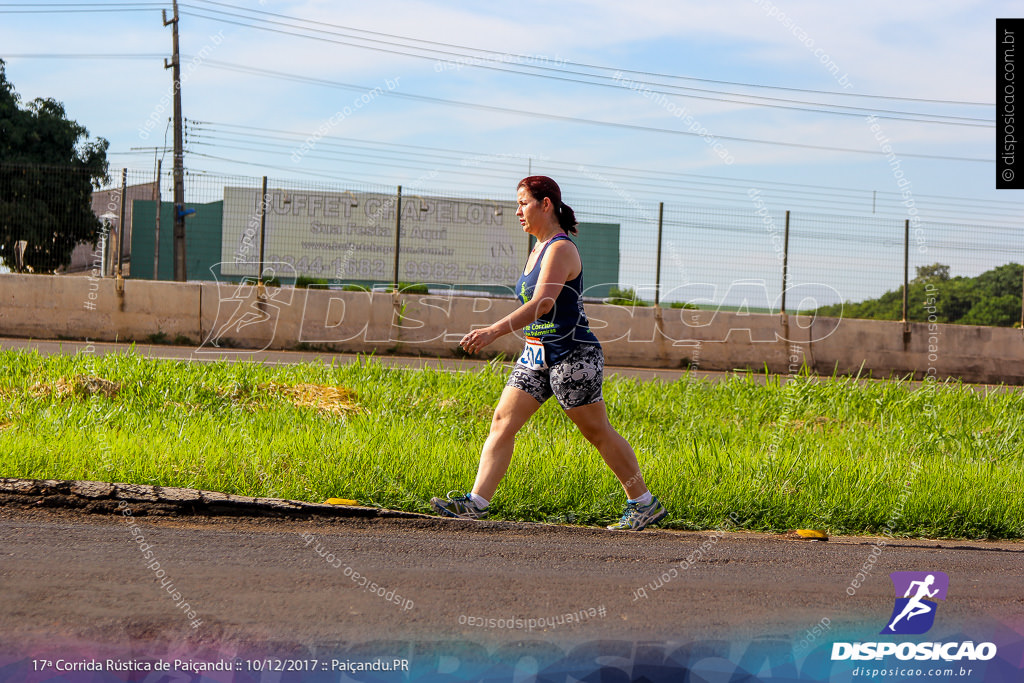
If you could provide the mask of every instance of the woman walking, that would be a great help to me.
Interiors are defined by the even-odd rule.
[[[574,211],[561,201],[560,187],[547,176],[529,176],[517,185],[517,213],[524,231],[537,239],[524,270],[515,287],[521,306],[492,325],[467,333],[459,344],[470,354],[478,352],[500,337],[523,328],[527,343],[511,374],[492,417],[490,432],[483,446],[475,484],[470,494],[431,499],[432,506],[442,515],[475,519],[485,517],[489,503],[510,463],[516,434],[549,397],[553,395],[587,440],[592,443],[623,486],[628,498],[622,518],[608,529],[639,530],[664,518],[668,513],[659,501],[648,491],[631,445],[610,425],[602,395],[604,357],[601,346],[591,331],[582,305],[583,271],[580,255],[568,234],[577,234]]]

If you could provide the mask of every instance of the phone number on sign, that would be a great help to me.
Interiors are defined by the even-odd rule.
[[[331,259],[304,256],[297,258],[291,255],[268,256],[264,261],[268,263],[285,263],[294,268],[296,272],[300,274],[321,276],[328,278],[358,278],[369,279],[390,277],[390,263],[382,259],[349,259],[338,257]]]
[[[402,270],[405,278],[412,280],[432,280],[440,282],[463,280],[507,282],[517,280],[519,273],[519,267],[497,264],[485,264],[481,265],[471,264],[462,265],[449,262],[409,262],[403,263]]]
[[[336,258],[327,260],[317,257],[279,255],[266,257],[266,263],[285,263],[295,269],[296,273],[327,278],[377,279],[381,280],[393,278],[393,262],[385,259],[352,259]],[[519,270],[517,266],[497,264],[462,264],[447,262],[406,261],[400,265],[404,280],[447,282],[469,281],[478,282],[508,282],[518,279]]]

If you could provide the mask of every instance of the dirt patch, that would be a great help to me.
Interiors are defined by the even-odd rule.
[[[98,395],[107,398],[114,398],[121,392],[121,384],[93,375],[77,375],[70,379],[60,378],[52,382],[37,382],[28,388],[28,393],[34,397],[39,398],[52,397],[62,399],[74,396],[86,398]]]

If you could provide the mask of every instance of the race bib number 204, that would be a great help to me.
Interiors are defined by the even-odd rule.
[[[544,347],[542,343],[539,339],[531,337],[526,337],[526,344],[518,363],[534,370],[542,370],[547,368]]]

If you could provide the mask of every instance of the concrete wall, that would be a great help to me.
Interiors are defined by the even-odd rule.
[[[395,295],[384,292],[349,292],[204,283],[181,283],[34,275],[0,274],[0,336],[148,342],[156,335],[163,341],[196,344],[200,350],[216,346],[251,350],[308,348],[346,352],[406,353],[449,357],[458,353],[457,342],[471,327],[489,324],[515,308],[513,300],[439,295]],[[874,376],[957,377],[973,382],[1024,384],[1024,333],[1018,329],[754,314],[678,309],[634,308],[587,304],[587,311],[609,364],[657,368],[696,367],[705,370],[750,369],[784,374],[797,371],[803,363],[822,374],[862,372]],[[493,353],[516,354],[522,346],[519,337],[507,336],[488,349]]]

